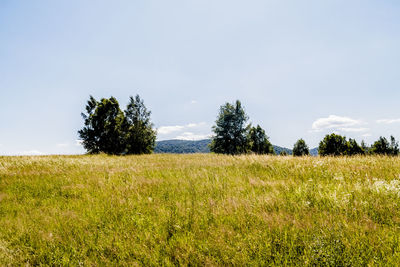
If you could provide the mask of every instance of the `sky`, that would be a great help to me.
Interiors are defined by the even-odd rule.
[[[220,105],[240,99],[252,123],[263,127],[273,144],[291,148],[300,137],[311,147],[316,147],[325,134],[334,132],[371,144],[380,136],[400,138],[400,2],[396,0],[323,0],[168,0],[123,1],[39,0],[1,0],[0,5],[0,155],[79,154],[85,152],[79,142],[78,130],[84,126],[80,114],[91,94],[97,99],[115,96],[124,110],[130,95],[139,94],[152,114],[151,119],[158,131],[158,140],[177,139],[195,140],[210,137]]]

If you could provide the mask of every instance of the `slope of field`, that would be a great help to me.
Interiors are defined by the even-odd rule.
[[[333,266],[384,265],[398,265],[400,257],[400,158],[382,157],[328,158],[310,157],[302,158],[267,156],[227,156],[207,154],[179,155],[157,155],[115,157],[91,156],[0,157],[0,265],[103,265],[173,265],[177,264],[208,265],[329,265]]]

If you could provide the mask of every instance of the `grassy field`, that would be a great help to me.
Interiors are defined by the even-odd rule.
[[[398,265],[400,261],[400,158],[379,157],[329,158],[310,157],[302,158],[267,156],[230,156],[199,154],[195,155],[154,155],[121,157],[89,156],[0,157],[0,265],[127,265],[300,265],[356,266],[361,265]]]

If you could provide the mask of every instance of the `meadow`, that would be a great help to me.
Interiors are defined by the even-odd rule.
[[[323,157],[231,156],[207,154],[179,155],[155,154],[139,156],[68,156],[0,157],[0,265],[47,265],[120,266],[197,265],[205,266],[224,265],[295,265],[362,266],[398,265],[400,261],[400,157]]]

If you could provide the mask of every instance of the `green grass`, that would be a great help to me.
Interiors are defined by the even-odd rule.
[[[398,265],[400,261],[400,158],[388,157],[320,158],[303,158],[264,156],[229,156],[201,154],[197,155],[154,155],[121,157],[89,156],[0,157],[0,265],[126,265],[326,265],[337,266],[382,265]]]

